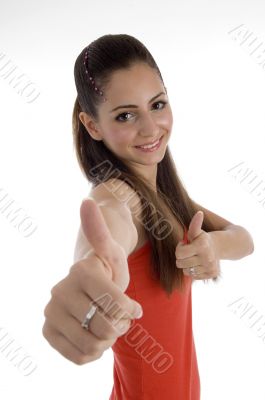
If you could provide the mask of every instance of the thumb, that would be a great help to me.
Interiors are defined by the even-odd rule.
[[[115,242],[101,212],[100,208],[94,200],[93,198],[86,198],[82,203],[80,209],[80,215],[82,228],[85,235],[87,239],[95,251],[98,256],[107,257],[107,255],[111,250],[111,246]]]
[[[193,217],[189,225],[189,227],[187,235],[190,242],[194,240],[195,238],[201,234],[203,230],[201,228],[203,222],[204,216],[204,215],[203,211],[199,210],[201,211],[197,211]]]
[[[124,291],[126,290],[130,278],[127,259],[125,253],[121,251],[122,247],[114,240],[102,214],[100,208],[93,198],[90,197],[83,200],[80,209],[80,214],[82,229],[87,239],[93,248],[94,251],[104,264],[111,267],[113,275],[112,281],[117,284],[118,287]],[[134,303],[135,311],[142,310],[141,304],[130,298],[131,302]],[[114,254],[118,256],[115,259],[115,265],[110,265],[108,261],[108,260],[112,259]]]

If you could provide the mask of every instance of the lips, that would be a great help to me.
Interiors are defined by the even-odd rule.
[[[151,145],[155,143],[162,138],[163,135],[161,135],[161,136],[152,142],[139,145],[133,147],[139,147],[149,145]]]

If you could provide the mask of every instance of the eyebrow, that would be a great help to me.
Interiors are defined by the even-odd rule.
[[[124,108],[136,108],[139,106],[135,105],[130,104],[126,105],[121,105],[116,107],[109,112],[111,113],[117,110],[117,109]],[[165,92],[161,92],[159,93],[149,100],[148,104],[150,103],[162,94],[163,94],[167,95],[166,94]]]

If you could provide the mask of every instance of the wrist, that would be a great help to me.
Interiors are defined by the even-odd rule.
[[[210,231],[212,232],[208,232],[211,238],[215,254],[217,259],[221,260],[222,256],[222,243],[220,235],[221,234],[226,233],[222,231]]]

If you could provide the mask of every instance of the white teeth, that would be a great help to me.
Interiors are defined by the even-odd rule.
[[[142,146],[138,146],[136,147],[145,148],[151,148],[156,146],[159,142],[159,140],[156,140],[158,141],[154,143],[154,144]]]

